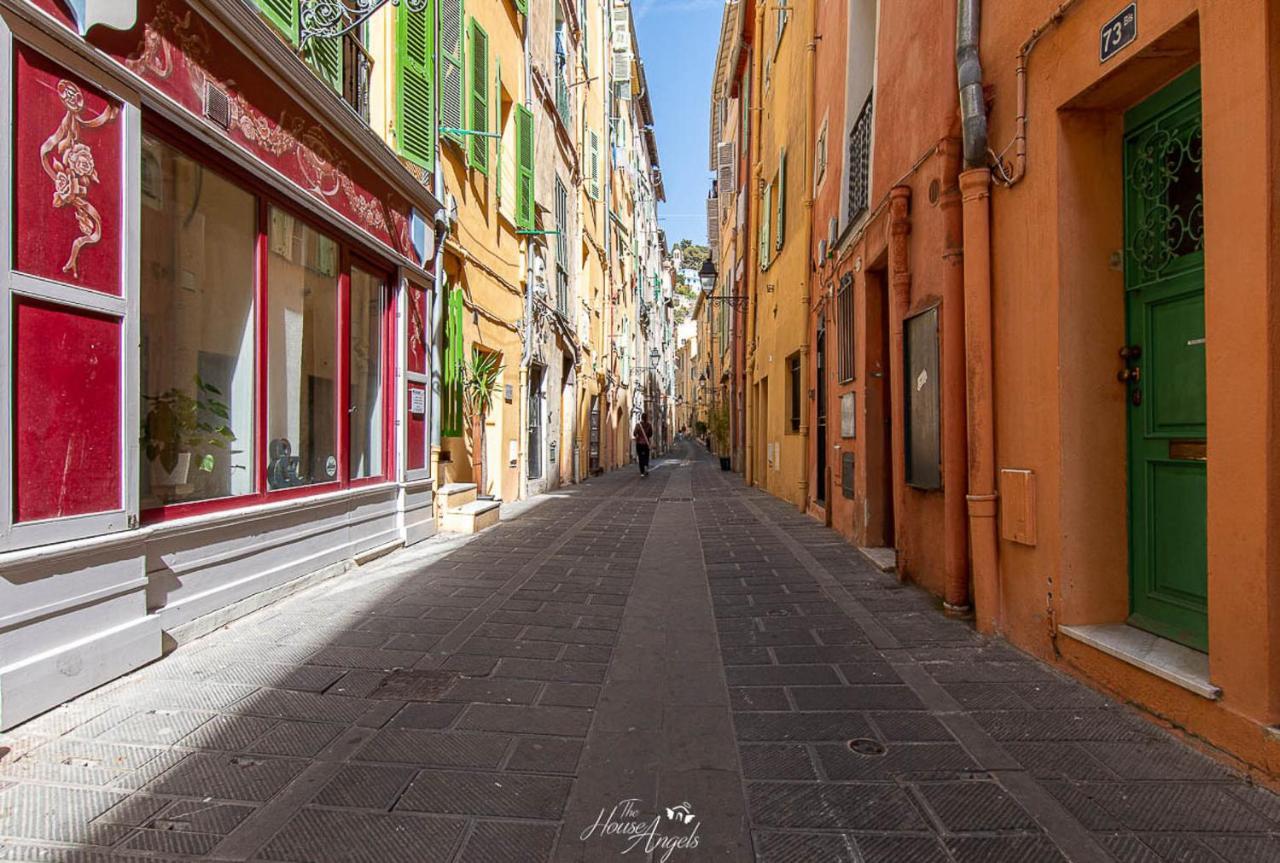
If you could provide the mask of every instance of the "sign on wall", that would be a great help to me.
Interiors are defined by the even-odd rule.
[[[854,393],[848,393],[841,396],[841,436],[845,438],[856,438],[856,397]]]
[[[1104,63],[1113,57],[1121,50],[1136,40],[1137,32],[1137,2],[1128,5],[1103,25],[1100,34],[1100,62]]]

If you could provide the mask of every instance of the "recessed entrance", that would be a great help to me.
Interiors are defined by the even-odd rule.
[[[1202,651],[1207,649],[1207,482],[1203,200],[1200,77],[1198,66],[1129,112],[1125,119],[1125,233],[1126,343],[1121,353],[1125,369],[1120,374],[1128,393],[1129,499],[1131,624]]]

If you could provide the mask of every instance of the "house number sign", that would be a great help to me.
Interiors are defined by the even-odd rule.
[[[1131,3],[1102,26],[1100,36],[1100,62],[1105,63],[1125,47],[1135,41],[1137,34],[1137,3]]]

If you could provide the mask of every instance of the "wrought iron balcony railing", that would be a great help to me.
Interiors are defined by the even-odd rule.
[[[873,107],[874,91],[868,96],[856,121],[850,131],[848,142],[848,178],[847,201],[848,222],[852,222],[869,207],[869,165],[873,120]]]

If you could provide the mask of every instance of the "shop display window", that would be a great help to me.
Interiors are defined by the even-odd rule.
[[[386,290],[383,279],[353,266],[350,279],[349,376],[349,475],[353,480],[378,476],[383,473],[384,429],[383,370]]]
[[[255,491],[254,453],[255,283],[255,248],[258,231],[258,204],[253,194],[159,139],[147,135],[142,144],[141,201],[141,394],[140,499],[142,508],[244,495]]]

